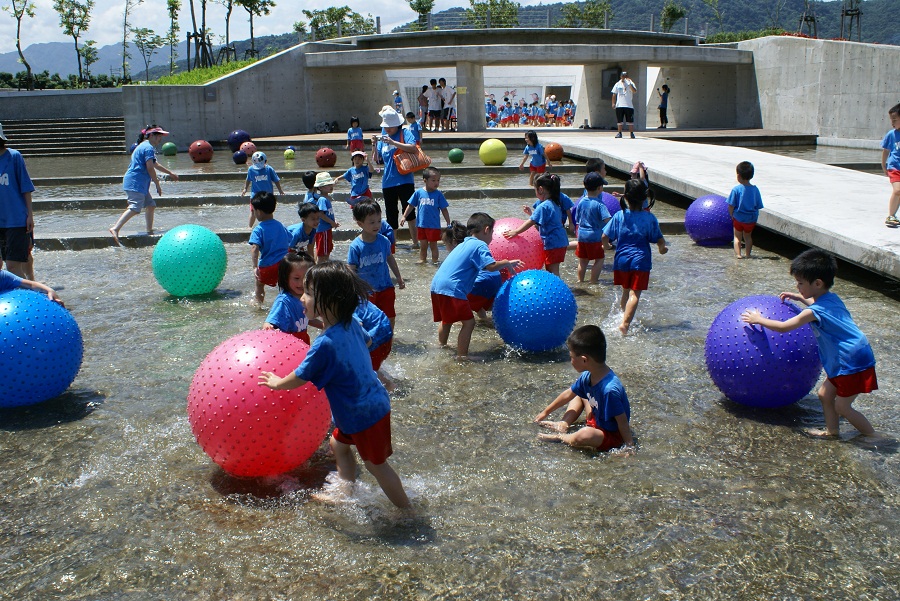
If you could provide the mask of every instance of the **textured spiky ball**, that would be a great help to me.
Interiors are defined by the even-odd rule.
[[[574,328],[577,316],[577,306],[574,296],[562,279],[544,270],[528,270],[503,283],[494,301],[493,318],[496,330],[505,343],[515,348],[533,352],[548,351],[562,346]]]
[[[733,225],[728,205],[724,197],[717,195],[707,195],[696,199],[688,208],[685,215],[685,228],[688,234],[695,243],[704,246],[716,246],[728,244],[733,241]]]
[[[250,141],[252,139],[249,133],[243,130],[238,129],[231,132],[228,136],[227,143],[231,151],[234,152],[238,151],[243,143]]]
[[[207,294],[213,291],[221,283],[227,268],[227,255],[223,242],[214,232],[202,226],[187,223],[169,230],[157,243],[152,256],[152,268],[158,283],[168,292],[174,296],[189,296]]]
[[[204,140],[196,140],[188,147],[188,154],[194,163],[207,163],[211,161],[213,157],[213,149],[210,143]]]

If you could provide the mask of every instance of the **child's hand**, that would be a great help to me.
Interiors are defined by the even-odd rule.
[[[267,322],[263,325],[262,329],[266,331],[277,330],[277,328],[272,324]]]
[[[666,254],[668,251],[669,250],[667,246],[664,246],[659,248],[659,253],[662,255]]]
[[[398,278],[397,283],[397,287],[402,290],[403,289],[405,289],[405,282],[402,278]]]
[[[797,293],[793,292],[784,292],[780,294],[780,298],[782,302],[787,300],[791,300],[795,301],[802,302],[803,297]]]
[[[60,299],[55,291],[51,289],[47,294],[50,300],[59,304],[63,307],[65,308],[64,302]]]
[[[518,234],[511,230],[506,230],[508,231],[503,232],[503,236],[507,239],[511,239],[516,236]]]
[[[336,221],[335,220],[333,227],[333,229],[338,229],[340,227],[340,223]]]
[[[539,423],[547,419],[548,415],[550,414],[546,413],[548,412],[542,411],[533,418],[533,423]]]
[[[522,165],[520,165],[519,168],[520,171],[523,171],[524,170],[524,166]]]
[[[406,225],[406,221],[405,218],[401,218],[400,223],[399,221],[399,226],[402,227]]]
[[[280,382],[281,378],[271,372],[262,372],[258,379],[258,385],[267,387],[271,389],[275,389]]]
[[[743,322],[750,324],[760,324],[762,317],[758,310],[754,309],[750,309],[743,312],[740,317]]]
[[[169,175],[169,179],[174,182],[180,181],[178,175],[174,173],[170,173]]]
[[[509,261],[510,265],[513,267],[514,271],[518,271],[524,268],[525,267],[525,263],[521,260],[518,259],[514,259]]]
[[[533,214],[533,210],[530,206],[524,205],[523,204],[522,209],[525,214],[529,216]]]

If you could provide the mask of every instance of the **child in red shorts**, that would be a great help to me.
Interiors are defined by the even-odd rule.
[[[258,222],[251,233],[249,241],[256,282],[255,301],[258,305],[265,301],[265,286],[275,287],[278,282],[279,263],[288,251],[293,237],[284,226],[273,217],[277,204],[276,196],[269,192],[259,192],[252,197],[251,204],[255,217]]]
[[[749,182],[754,177],[754,166],[749,162],[745,161],[738,164],[736,168],[738,185],[733,188],[727,200],[732,218],[734,233],[733,245],[736,258],[742,259],[741,244],[743,243],[746,255],[749,259],[753,246],[752,233],[763,205],[758,188]]]
[[[400,222],[401,227],[406,224],[406,219],[413,210],[418,209],[416,218],[417,237],[420,242],[420,257],[419,264],[426,264],[428,249],[431,248],[432,264],[437,265],[439,261],[438,242],[442,237],[441,216],[443,216],[447,226],[451,225],[448,209],[449,205],[444,195],[438,188],[440,184],[441,174],[437,168],[429,167],[422,171],[424,182],[424,187],[416,191],[410,198]]]
[[[889,214],[885,222],[888,227],[897,228],[900,224],[896,214],[900,206],[900,103],[888,109],[889,116],[892,129],[886,134],[882,141],[882,170],[888,176],[892,191],[889,201]]]

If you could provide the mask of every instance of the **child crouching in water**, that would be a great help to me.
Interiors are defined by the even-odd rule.
[[[304,281],[307,270],[315,263],[312,257],[304,252],[289,252],[280,262],[278,266],[278,285],[280,292],[275,299],[263,327],[264,330],[278,330],[291,334],[310,345],[310,338],[307,331],[308,324],[318,328],[322,328],[322,322],[317,319],[308,320],[301,298],[304,291]]]
[[[629,423],[630,417],[630,405],[622,382],[606,363],[606,339],[601,329],[594,325],[585,325],[574,330],[567,340],[571,364],[581,375],[570,388],[564,391],[549,405],[534,418],[534,422],[556,432],[540,434],[539,439],[552,442],[563,442],[574,447],[586,447],[601,451],[605,451],[623,446],[629,451],[635,448]],[[588,412],[586,426],[572,433],[567,432],[584,410],[586,405]],[[546,421],[548,416],[564,405],[568,405],[561,421]]]
[[[491,324],[486,312],[492,310],[494,300],[504,279],[504,275],[500,272],[494,271],[480,270],[477,275],[471,292],[467,296],[471,309],[482,323]],[[457,221],[453,221],[444,231],[443,240],[449,254],[459,244],[463,242],[467,234],[466,227]]]
[[[311,381],[318,389],[324,388],[336,426],[330,440],[340,479],[350,482],[356,481],[357,464],[351,447],[356,446],[366,468],[375,478],[391,502],[398,507],[407,508],[410,504],[400,478],[386,460],[392,454],[390,417],[391,411],[389,395],[373,370],[366,343],[366,334],[353,315],[359,305],[367,300],[369,286],[343,263],[330,261],[314,265],[307,271],[302,299],[307,315],[321,317],[323,329],[310,348],[303,362],[292,372],[282,378],[271,372],[261,372],[258,384],[277,390],[296,389]]]

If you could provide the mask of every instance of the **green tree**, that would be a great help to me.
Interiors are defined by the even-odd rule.
[[[603,28],[606,24],[613,16],[612,4],[607,0],[588,0],[583,3],[572,3],[563,5],[562,12],[563,16],[557,23],[557,27],[574,28],[580,27],[589,28]]]
[[[298,36],[298,42],[303,43],[308,37],[307,27],[307,23],[302,21],[298,21],[293,24],[293,30]]]
[[[16,41],[16,46],[19,56],[19,60],[26,68],[26,87],[29,91],[35,89],[34,77],[32,68],[25,58],[22,50],[21,39],[21,32],[23,17],[33,18],[35,14],[35,6],[32,0],[9,0],[9,5],[3,5],[3,10],[11,14],[17,20]]]
[[[520,4],[511,0],[469,0],[472,8],[466,9],[466,19],[468,23],[476,27],[485,28],[489,23],[491,28],[511,28],[519,25],[518,14]]]
[[[333,7],[322,10],[303,10],[303,14],[307,17],[309,29],[317,40],[330,39],[342,36],[371,34],[376,32],[374,20],[371,15],[365,17],[353,11],[347,6]]]
[[[667,0],[662,10],[660,17],[660,26],[662,31],[668,33],[676,23],[687,15],[687,11],[683,6],[676,4],[675,0]]]
[[[254,27],[254,16],[270,15],[271,8],[275,6],[274,0],[235,0],[236,3],[244,8],[249,15],[251,48],[250,51],[251,56],[256,57],[257,53],[255,48]]]
[[[723,26],[724,12],[721,7],[719,0],[702,0],[705,5],[713,11],[715,17],[718,24],[718,30],[722,32]]]
[[[65,34],[73,37],[78,64],[78,78],[80,82],[83,78],[82,59],[78,42],[81,34],[89,28],[91,13],[94,7],[94,0],[87,0],[83,2],[76,0],[54,0],[53,7],[60,17],[60,25]]]
[[[435,4],[435,0],[407,0],[411,9],[419,15],[416,27],[416,30],[423,31],[427,29],[428,18],[428,14],[432,11]]]
[[[79,50],[80,57],[84,62],[85,79],[89,81],[91,80],[91,65],[97,62],[98,58],[98,53],[96,47],[96,41],[92,40],[88,40]]]
[[[167,11],[170,21],[170,25],[166,37],[166,41],[170,47],[170,56],[169,67],[170,75],[175,71],[177,59],[177,53],[176,49],[179,41],[178,36],[180,29],[178,22],[178,15],[181,8],[181,0],[167,0]]]
[[[122,61],[122,77],[125,81],[129,80],[128,69],[128,61],[131,57],[129,49],[129,35],[132,30],[129,20],[133,10],[143,2],[143,0],[125,0],[123,14],[123,38]]]
[[[131,31],[134,36],[134,43],[140,52],[145,64],[145,81],[149,82],[149,66],[153,55],[157,50],[165,45],[165,39],[158,35],[153,30],[146,28],[132,28]]]
[[[230,45],[230,19],[233,11],[235,0],[218,0],[218,3],[222,5],[225,9],[225,45],[228,46]]]

